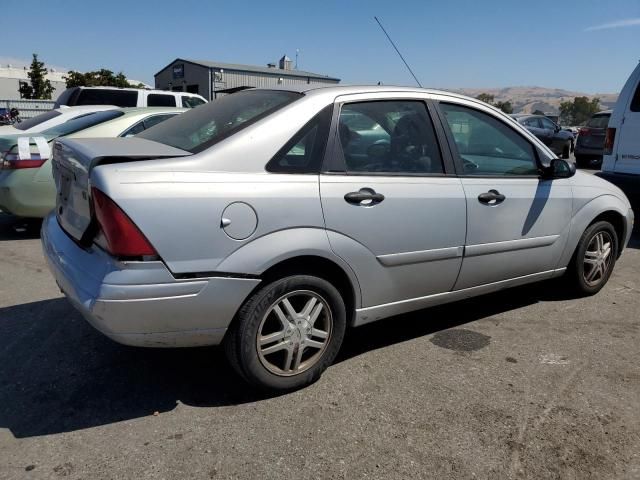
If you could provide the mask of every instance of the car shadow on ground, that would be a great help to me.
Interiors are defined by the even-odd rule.
[[[36,239],[40,237],[40,229],[42,222],[41,220],[31,219],[20,219],[0,212],[0,241],[31,239]]]
[[[173,410],[179,402],[196,407],[214,407],[260,401],[270,397],[248,387],[232,370],[226,361],[221,348],[165,349],[145,349],[122,346],[111,341],[90,327],[64,298],[60,298],[7,307],[0,309],[0,427],[8,428],[16,438],[21,438],[72,431],[133,419]],[[567,298],[553,282],[516,289],[421,311],[349,330],[342,349],[336,362],[343,362],[367,352],[461,325],[537,302],[558,300]]]

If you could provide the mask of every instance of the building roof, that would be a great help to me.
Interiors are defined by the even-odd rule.
[[[159,71],[154,76],[158,75],[161,72],[177,61],[187,62],[209,68],[214,68],[227,70],[253,72],[256,73],[263,73],[281,76],[288,76],[332,80],[339,82],[340,78],[337,78],[310,72],[298,70],[286,70],[277,68],[263,67],[251,65],[235,64],[212,61],[181,58],[177,58]]]

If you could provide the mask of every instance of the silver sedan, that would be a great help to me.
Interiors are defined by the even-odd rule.
[[[560,159],[516,121],[480,101],[444,92],[398,87],[314,87],[299,91],[254,89],[232,94],[162,123],[130,139],[62,139],[54,144],[53,164],[58,206],[43,224],[42,241],[49,266],[62,290],[93,326],[117,342],[137,346],[166,347],[223,344],[233,367],[249,382],[263,388],[288,390],[314,382],[336,357],[346,329],[402,313],[511,287],[562,276],[578,295],[595,294],[605,285],[632,232],[633,214],[626,196],[609,182],[575,171],[574,165]]]

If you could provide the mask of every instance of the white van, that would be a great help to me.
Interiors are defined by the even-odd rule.
[[[622,188],[633,203],[640,204],[640,64],[638,64],[622,90],[609,120],[605,140],[602,170],[599,175]]]
[[[112,105],[120,107],[171,107],[192,108],[208,102],[201,96],[193,93],[131,88],[103,87],[72,87],[66,89],[56,100],[55,108],[64,105],[72,106],[81,105]]]

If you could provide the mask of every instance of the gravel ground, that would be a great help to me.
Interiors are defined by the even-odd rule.
[[[204,478],[280,479],[285,478],[421,478],[640,479],[640,369],[637,362],[640,339],[640,232],[636,233],[604,291],[594,297],[578,299],[567,296],[560,282],[533,285],[390,319],[350,331],[338,360],[316,384],[292,394],[264,397],[247,388],[231,371],[218,348],[147,350],[119,346],[94,331],[62,298],[42,259],[37,233],[16,230],[10,217],[0,216],[0,478]]]

